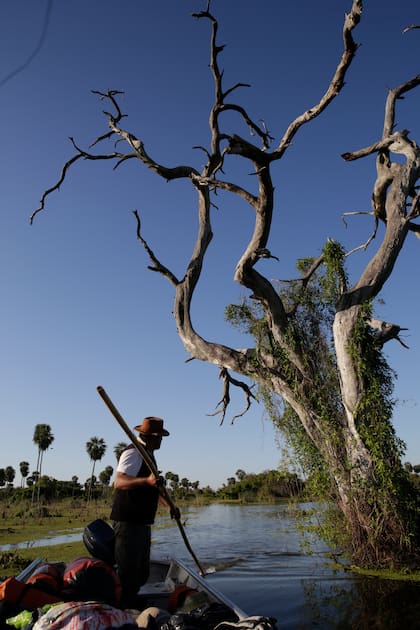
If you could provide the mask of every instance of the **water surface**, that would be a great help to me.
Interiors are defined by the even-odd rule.
[[[211,570],[206,579],[250,615],[263,615],[276,617],[280,630],[317,628],[321,630],[338,629],[354,629],[417,630],[420,626],[420,584],[357,576],[343,569],[338,570],[332,566],[327,547],[319,540],[313,542],[311,555],[304,549],[295,518],[286,504],[252,506],[214,504],[204,507],[183,508],[182,515],[188,540],[201,565]],[[167,517],[160,517],[153,530],[153,555],[161,558],[178,557],[197,569],[175,524]],[[9,546],[13,548],[56,544],[80,539],[82,530],[72,533]],[[314,506],[301,504],[300,509],[306,509]]]
[[[256,505],[248,506],[215,504],[186,512],[186,530],[190,544],[201,564],[215,567],[217,571],[206,578],[249,614],[273,616],[277,618],[280,629],[295,629],[318,628],[322,630],[337,629],[365,629],[408,630],[420,628],[420,584],[357,576],[343,569],[333,568],[326,545],[320,541],[314,541],[310,555],[302,547],[302,540],[296,522],[285,503],[276,505]],[[193,566],[194,562],[186,549],[179,532],[171,528],[154,530],[154,555],[179,556]],[[301,505],[302,509],[314,506]]]

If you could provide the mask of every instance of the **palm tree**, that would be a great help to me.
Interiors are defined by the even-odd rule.
[[[190,481],[188,480],[189,479],[185,477],[181,479],[180,484],[183,491],[183,496],[184,498],[187,497],[190,484]]]
[[[166,481],[170,481],[171,485],[171,490],[176,496],[176,494],[178,487],[179,481],[179,477],[177,474],[170,472],[172,471],[167,471],[165,475],[165,479]]]
[[[235,474],[238,480],[238,481],[242,481],[246,476],[246,472],[244,470],[240,469],[238,469]]]
[[[74,492],[78,485],[78,478],[75,474],[71,479],[72,485],[72,497],[74,496]]]
[[[114,453],[117,460],[118,462],[120,458],[122,453],[128,446],[129,445],[123,442],[120,442],[114,446]]]
[[[93,436],[86,444],[86,449],[89,456],[93,463],[90,482],[88,492],[88,503],[89,503],[91,496],[93,482],[94,472],[96,462],[101,460],[105,453],[107,447],[104,439]]]
[[[42,470],[43,454],[50,446],[54,440],[50,425],[46,424],[37,424],[34,431],[33,440],[34,444],[38,447],[37,464],[36,468],[38,475],[38,481],[41,476]],[[38,488],[37,499],[39,504],[40,492],[40,483],[37,484]],[[32,503],[34,499],[35,486],[33,486]]]
[[[21,486],[22,488],[25,486],[25,482],[27,475],[28,477],[29,469],[29,463],[26,461],[22,461],[19,465],[20,472],[21,476]]]
[[[99,475],[99,480],[102,486],[102,493],[104,497],[106,492],[109,487],[109,486],[111,478],[113,474],[114,470],[112,466],[106,466],[106,467]]]
[[[15,469],[11,466],[7,466],[5,469],[5,478],[7,485],[8,489],[9,488],[13,487],[13,483],[15,476]]]

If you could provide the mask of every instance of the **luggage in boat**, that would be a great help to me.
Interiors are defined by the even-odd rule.
[[[3,615],[3,608],[7,609],[7,614],[10,614],[10,611],[17,612],[20,610],[34,610],[46,604],[55,603],[63,600],[61,596],[49,593],[42,589],[39,584],[28,584],[19,580],[14,577],[9,577],[0,584],[0,600]]]
[[[153,606],[145,609],[136,617],[136,623],[139,628],[152,629],[156,630],[156,628],[160,629],[164,623],[168,621],[170,617],[170,613],[167,611]]]
[[[66,565],[61,562],[46,562],[39,565],[27,580],[27,583],[35,585],[39,588],[44,591],[58,596],[62,590],[63,582],[63,576]]]
[[[33,630],[105,630],[121,628],[125,630],[138,630],[134,616],[129,612],[98,602],[68,602],[61,603],[51,608],[40,617],[33,626]]]
[[[239,618],[232,609],[223,603],[213,602],[197,608],[188,613],[177,612],[170,617],[168,621],[161,626],[161,630],[213,630],[224,622],[230,624],[234,627]]]
[[[79,557],[67,564],[63,576],[63,599],[69,600],[69,599],[82,601],[95,600],[99,602],[104,602],[112,606],[119,606],[121,602],[121,598],[122,590],[120,580],[115,570],[108,564],[96,558],[84,557]]]
[[[172,614],[174,613],[183,606],[188,596],[198,593],[197,590],[184,584],[181,584],[175,588],[169,597],[168,604],[168,611]]]
[[[96,519],[86,526],[83,533],[83,541],[86,548],[92,556],[112,566],[114,565],[114,531],[112,527],[102,519]]]

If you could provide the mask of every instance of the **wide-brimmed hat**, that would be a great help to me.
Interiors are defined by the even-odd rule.
[[[135,430],[143,434],[154,435],[168,436],[169,433],[163,426],[164,421],[160,418],[154,417],[147,417],[143,419],[142,424],[134,427],[134,431]]]

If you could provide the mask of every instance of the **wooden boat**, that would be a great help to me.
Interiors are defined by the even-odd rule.
[[[212,586],[206,578],[201,576],[183,561],[174,559],[152,559],[149,579],[139,592],[137,617],[133,610],[133,621],[137,621],[139,628],[163,628],[167,630],[197,627],[209,630],[215,628],[222,630],[227,630],[231,628],[243,628],[257,630],[273,630],[277,628],[275,619],[269,617],[249,616],[238,606],[222,593]],[[45,560],[39,557],[17,576],[18,580],[26,583]],[[148,610],[153,617],[158,610],[161,619],[165,619],[161,626],[149,617],[150,625],[139,625],[147,622]],[[82,623],[78,626],[74,624],[68,627],[90,628]],[[205,622],[200,623],[200,614],[207,615]],[[177,625],[171,625],[171,620],[176,618]],[[174,611],[174,603],[178,598],[178,606]],[[141,612],[143,622],[138,620]],[[60,629],[68,626],[60,624]],[[183,627],[183,616],[186,620]],[[195,622],[199,625],[190,625]]]

